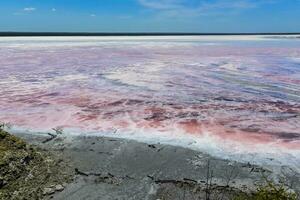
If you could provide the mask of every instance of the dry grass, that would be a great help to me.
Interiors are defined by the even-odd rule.
[[[3,130],[3,124],[0,128],[0,199],[43,199],[43,192],[45,188],[53,186],[67,182],[71,178],[70,174],[65,173],[66,166],[48,153],[37,149],[27,144],[19,138],[14,136]]]

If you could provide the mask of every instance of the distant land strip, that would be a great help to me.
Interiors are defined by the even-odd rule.
[[[238,35],[236,36],[243,35],[280,35],[300,35],[300,31],[299,33],[191,33],[163,32],[132,32],[128,33],[124,32],[115,32],[117,33],[111,32],[0,32],[0,37],[16,37],[29,36],[27,37],[34,36],[217,36]]]

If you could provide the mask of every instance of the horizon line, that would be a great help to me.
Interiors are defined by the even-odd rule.
[[[0,31],[0,37],[15,37],[20,36],[18,37],[25,36],[210,36],[208,35],[216,36],[221,35],[219,36],[226,35],[300,35],[300,32],[260,32],[254,33],[244,32],[240,33],[236,32],[230,32],[218,33],[210,32],[212,33],[206,32],[153,32],[59,32],[61,31],[56,32],[52,31],[46,32],[39,32],[35,31],[31,32],[5,31]]]

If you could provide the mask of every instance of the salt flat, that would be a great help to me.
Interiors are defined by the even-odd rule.
[[[185,147],[207,153],[213,156],[262,165],[287,166],[299,171],[300,157],[300,40],[293,37],[279,38],[272,36],[197,36],[172,37],[36,37],[0,38],[0,121],[12,124],[11,132],[46,133],[55,128],[63,129],[64,134],[104,136],[137,140],[142,142],[168,144]]]

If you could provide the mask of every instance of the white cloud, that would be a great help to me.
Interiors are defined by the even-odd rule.
[[[94,14],[90,14],[90,17],[96,17],[96,15]]]
[[[197,0],[199,1],[193,0],[138,0],[139,4],[149,9],[156,10],[160,11],[160,12],[171,16],[178,15],[192,16],[201,15],[217,14],[224,13],[228,14],[230,12],[243,10],[248,9],[255,8],[263,4],[267,4],[275,2],[279,0],[216,0],[212,1],[204,0]]]
[[[27,7],[23,9],[23,11],[30,12],[32,12],[36,10],[36,8],[32,7]]]
[[[51,10],[52,12],[56,12],[58,10],[56,8],[52,8]]]
[[[177,9],[183,6],[180,4],[184,2],[183,1],[177,0],[138,0],[140,4],[148,8],[155,9]]]

